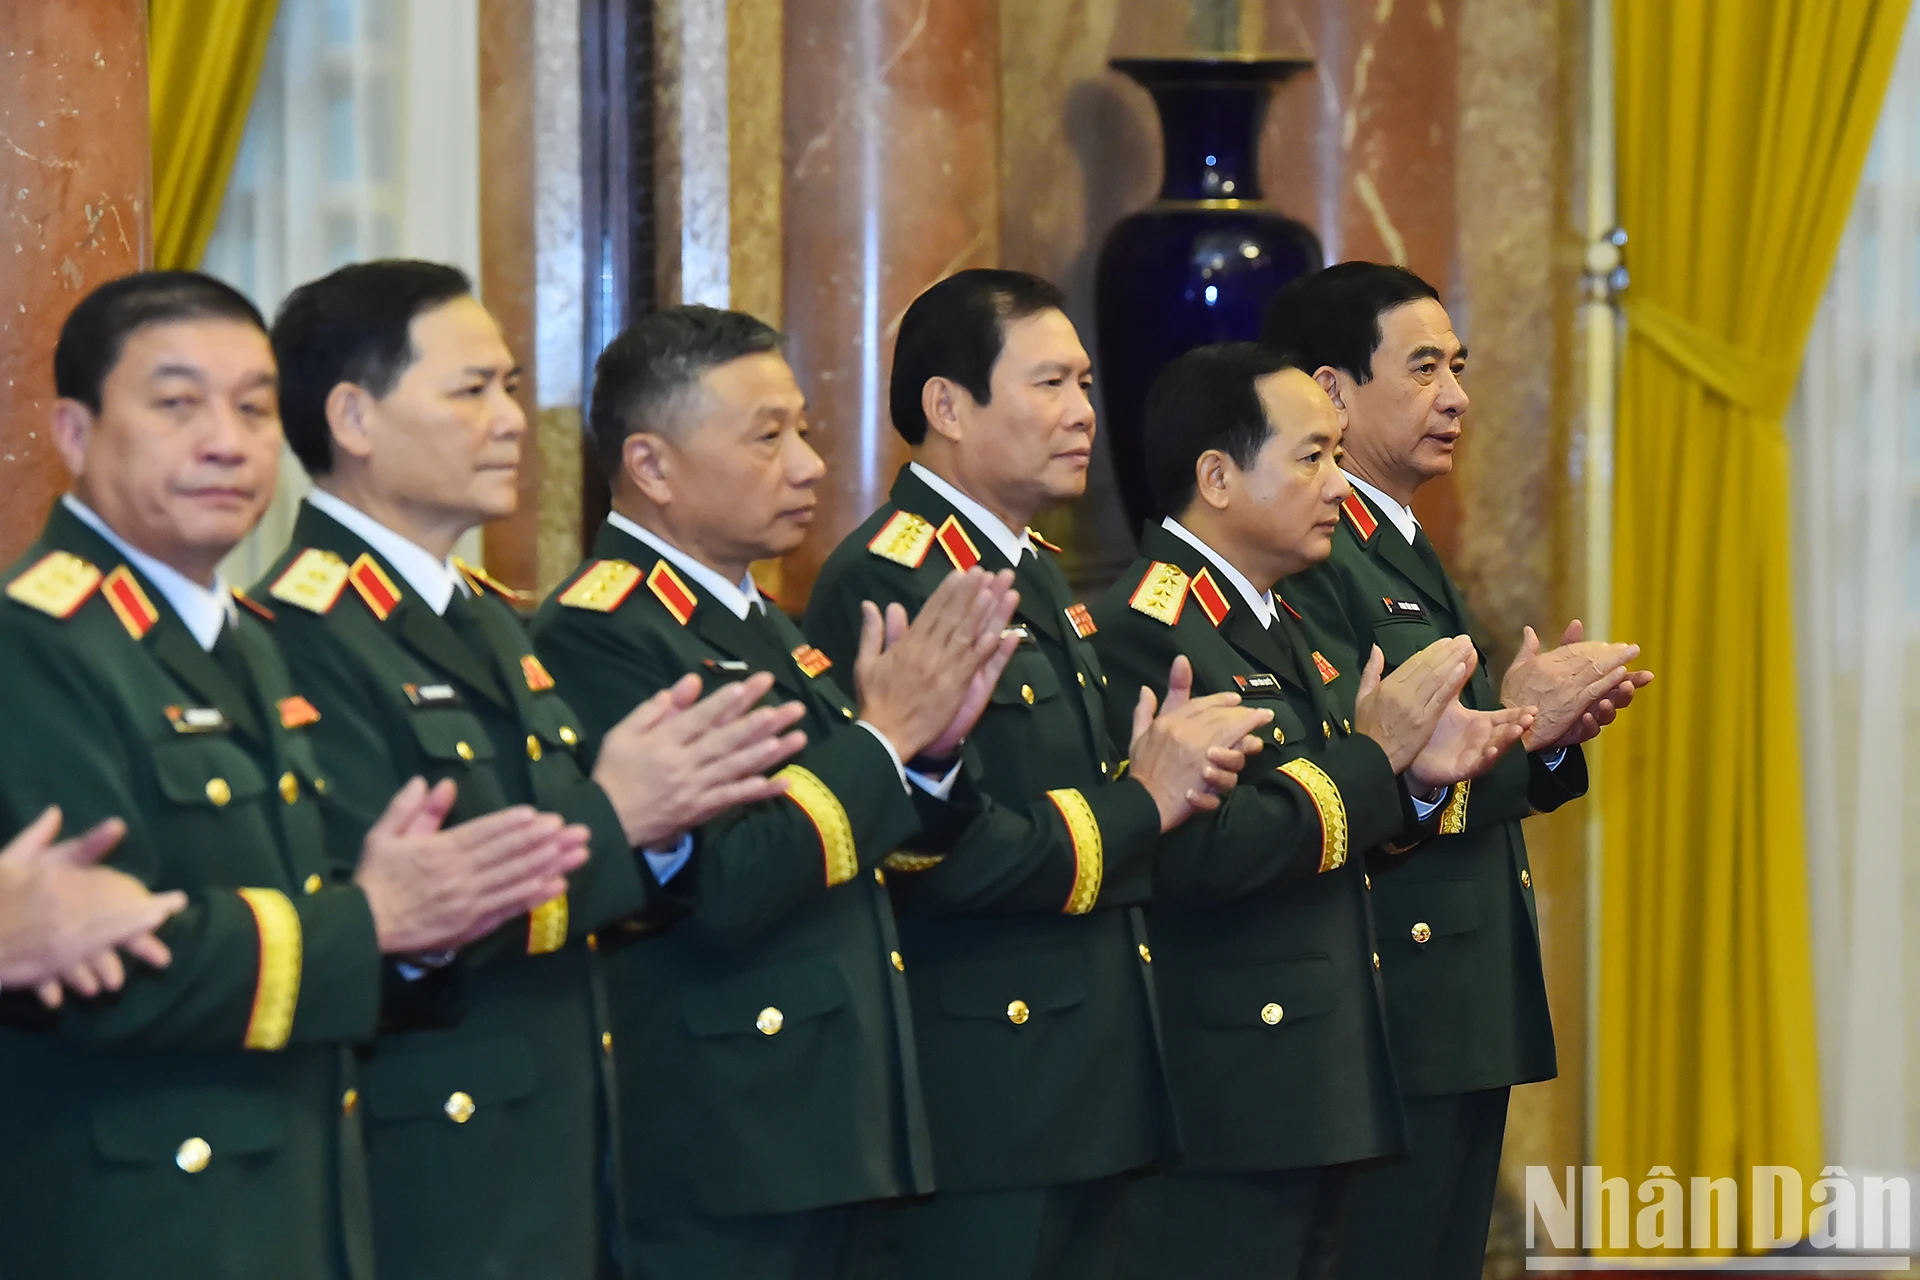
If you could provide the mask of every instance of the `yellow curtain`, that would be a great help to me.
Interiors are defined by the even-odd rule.
[[[1837,249],[1899,47],[1907,0],[1615,0],[1617,194],[1632,272],[1616,434],[1613,633],[1639,642],[1660,680],[1611,733],[1602,761],[1604,833],[1594,1160],[1634,1184],[1662,1164],[1680,1176],[1737,1176],[1745,1224],[1749,1167],[1773,1163],[1816,1177],[1822,1154],[1792,624],[1786,445],[1781,426],[1807,336]]]
[[[154,262],[161,269],[197,268],[216,223],[274,23],[277,0],[149,0],[149,64],[155,245]]]

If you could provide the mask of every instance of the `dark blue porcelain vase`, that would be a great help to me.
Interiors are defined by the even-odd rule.
[[[1311,230],[1263,201],[1257,166],[1257,141],[1271,88],[1312,64],[1307,58],[1206,56],[1114,59],[1111,65],[1147,88],[1156,103],[1164,145],[1165,177],[1157,200],[1114,226],[1101,252],[1096,279],[1096,334],[1106,428],[1129,524],[1136,532],[1155,513],[1143,474],[1141,424],[1145,394],[1158,373],[1174,357],[1202,343],[1258,338],[1265,302],[1282,284],[1324,266],[1322,246]]]

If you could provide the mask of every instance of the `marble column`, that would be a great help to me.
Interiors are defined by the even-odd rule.
[[[53,396],[51,358],[59,327],[80,297],[98,285],[150,262],[151,245],[145,0],[68,0],[62,3],[0,3],[0,491],[0,565],[10,561],[34,538],[52,500],[67,485],[68,475],[46,435]]]
[[[785,303],[790,357],[809,400],[815,440],[830,467],[812,537],[785,565],[783,604],[798,609],[820,563],[842,537],[882,502],[905,449],[890,425],[886,404],[893,339],[905,307],[926,287],[958,269],[997,264],[1000,249],[999,86],[999,0],[789,0],[785,16]]]

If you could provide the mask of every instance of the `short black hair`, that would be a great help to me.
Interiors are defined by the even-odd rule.
[[[257,308],[241,293],[215,278],[196,271],[142,271],[109,281],[85,296],[64,321],[53,355],[54,384],[58,397],[78,401],[96,414],[101,410],[103,386],[132,335],[144,326],[197,319],[226,319],[267,331],[266,322]]]
[[[1268,303],[1262,339],[1274,347],[1299,354],[1309,370],[1325,367],[1338,369],[1363,385],[1372,379],[1372,359],[1383,337],[1380,316],[1398,307],[1424,298],[1440,301],[1440,292],[1415,273],[1395,265],[1349,260],[1284,285]]]
[[[1256,342],[1226,342],[1197,347],[1178,356],[1163,369],[1148,392],[1142,415],[1146,478],[1159,515],[1178,515],[1188,507],[1196,495],[1196,462],[1207,450],[1221,450],[1243,469],[1250,468],[1274,431],[1254,384],[1261,378],[1286,369],[1308,370],[1300,356]]]
[[[1046,310],[1066,310],[1066,298],[1057,286],[1033,274],[1012,270],[979,268],[960,271],[925,290],[907,309],[900,324],[891,371],[889,408],[894,429],[915,448],[925,440],[929,427],[921,401],[926,382],[935,377],[945,377],[963,386],[979,405],[990,403],[992,371],[1003,349],[1007,324]]]
[[[270,334],[280,369],[279,396],[283,428],[288,444],[310,476],[326,476],[334,465],[333,442],[324,407],[335,386],[344,382],[361,386],[377,398],[387,395],[418,355],[411,344],[410,325],[419,315],[472,293],[471,280],[457,267],[423,261],[387,259],[349,265],[295,289],[279,307]]]
[[[597,358],[588,421],[601,466],[610,483],[616,482],[623,469],[624,443],[629,436],[645,432],[670,432],[677,399],[697,384],[704,371],[750,355],[783,350],[785,334],[749,313],[697,305],[662,308],[636,320],[619,333]]]

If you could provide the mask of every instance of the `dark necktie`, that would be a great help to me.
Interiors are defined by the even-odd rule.
[[[774,655],[785,655],[787,650],[784,638],[764,601],[750,600],[745,621],[750,629],[768,648]]]
[[[210,655],[221,670],[249,700],[253,695],[253,684],[251,673],[241,652],[236,635],[236,623],[227,620],[222,626],[210,651]]]

